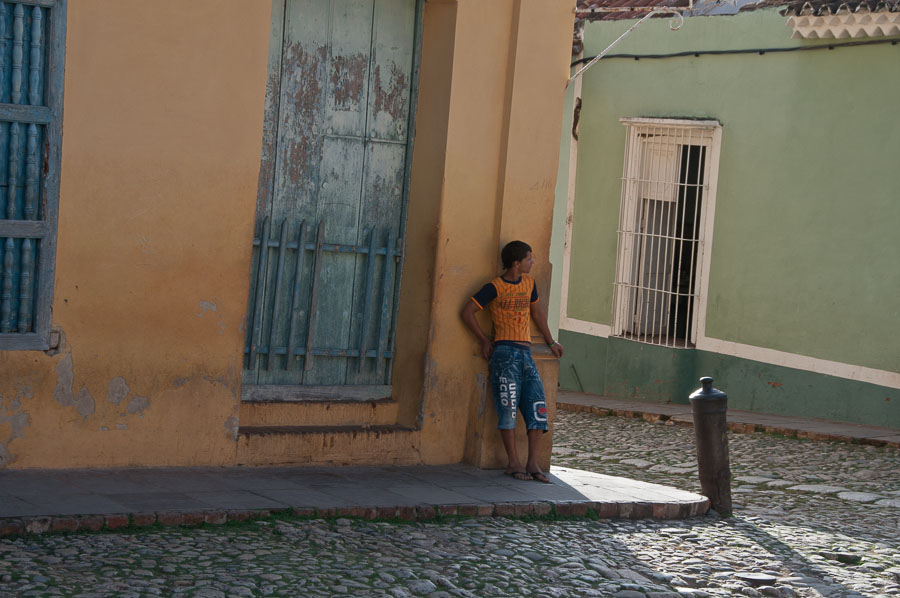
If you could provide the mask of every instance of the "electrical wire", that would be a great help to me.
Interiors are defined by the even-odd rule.
[[[609,54],[603,57],[604,61],[616,58],[623,59],[664,59],[684,57],[699,57],[705,55],[720,56],[718,55],[752,54],[764,55],[768,53],[782,53],[821,50],[832,50],[840,48],[885,44],[898,45],[900,38],[869,40],[834,44],[822,44],[810,46],[804,46],[773,48],[763,48],[720,50],[697,50],[663,54]],[[592,61],[596,56],[591,56],[572,62],[570,66],[574,67]]]

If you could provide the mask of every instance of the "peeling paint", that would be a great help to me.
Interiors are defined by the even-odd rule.
[[[130,389],[123,377],[115,377],[109,381],[108,400],[112,405],[117,405],[123,401],[128,396]]]
[[[127,424],[116,424],[116,429],[119,430],[127,430],[128,427]]]
[[[241,400],[241,379],[242,357],[232,360],[226,373],[225,385],[231,392],[234,402],[239,405]]]
[[[67,354],[57,365],[57,384],[53,393],[54,398],[61,406],[71,406],[75,404],[75,398],[73,392],[74,368],[71,354]]]
[[[331,65],[331,82],[334,105],[335,109],[343,111],[358,111],[362,100],[365,87],[368,58],[365,54],[359,53],[350,56],[334,56]]]
[[[109,431],[109,428],[106,426],[100,426],[98,429],[98,431],[105,432],[105,431]]]
[[[18,391],[15,398],[11,401],[10,408],[14,410],[20,408],[21,400],[23,398],[32,399],[34,395],[33,389],[29,386],[22,386]]]
[[[86,387],[83,387],[79,392],[76,402],[76,407],[79,414],[85,419],[95,412],[95,402],[92,396]]]
[[[284,144],[279,161],[286,166],[283,175],[291,188],[304,189],[318,185],[318,170],[312,157],[318,155],[321,147],[317,127],[300,126],[299,123],[314,123],[324,97],[322,84],[328,48],[324,45],[313,49],[305,50],[300,43],[292,43],[285,49],[283,60],[283,70],[285,76],[282,82],[285,98],[289,98],[291,109],[282,112],[280,127],[288,133],[284,138],[290,141]]]
[[[217,303],[208,301],[201,301],[200,303],[201,311],[197,313],[197,317],[202,318],[207,312],[211,312],[217,314],[216,322],[217,332],[220,336],[225,334],[225,325],[222,320],[222,316],[218,312],[217,307]]]
[[[237,439],[238,429],[239,425],[239,421],[238,417],[234,416],[229,416],[225,421],[224,427],[226,432],[229,436],[235,440]]]
[[[24,437],[24,431],[25,427],[29,422],[29,416],[26,412],[20,411],[21,406],[18,396],[15,399],[11,400],[7,406],[2,406],[2,398],[0,398],[0,423],[5,423],[10,425],[11,431],[8,441]]]
[[[141,413],[150,406],[149,400],[145,397],[141,396],[136,396],[132,398],[127,407],[127,411],[132,414]]]
[[[438,377],[437,374],[438,371],[437,364],[431,356],[429,352],[426,356],[425,363],[425,367],[422,391],[422,400],[419,401],[419,409],[417,415],[417,426],[420,427],[424,424],[425,414],[425,402],[424,397],[428,392],[437,386]],[[434,338],[434,322],[433,319],[429,329],[429,339]]]
[[[156,252],[152,246],[152,237],[148,235],[142,235],[137,238],[136,242],[139,247],[144,254],[148,255],[152,255]]]
[[[0,414],[18,411],[21,407],[21,400],[24,398],[30,399],[34,397],[33,389],[29,386],[22,386],[17,392],[15,397],[9,401],[5,408],[0,410]],[[3,402],[2,396],[0,399],[0,408],[2,408]]]
[[[392,63],[390,67],[390,75],[385,82],[382,78],[381,66],[376,66],[375,72],[374,99],[374,107],[376,112],[384,112],[390,115],[392,121],[400,121],[405,120],[409,88],[406,75],[403,69]]]
[[[477,411],[479,419],[483,417],[485,412],[487,400],[487,381],[486,376],[482,373],[478,373],[476,376],[476,382],[480,390],[480,393]]]
[[[8,439],[8,441],[24,437],[24,431],[25,427],[29,422],[29,414],[20,411],[8,416],[0,415],[0,423],[8,423],[11,428],[11,433]]]
[[[25,436],[25,429],[30,423],[30,417],[28,413],[21,410],[22,406],[21,398],[33,398],[33,390],[28,386],[23,386],[17,392],[15,397],[7,400],[5,405],[2,397],[0,397],[0,424],[9,424],[10,432],[7,438],[0,442],[0,468],[5,467],[15,460],[14,455],[8,451],[8,443],[14,440]]]

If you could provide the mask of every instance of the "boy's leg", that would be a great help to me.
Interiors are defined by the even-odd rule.
[[[540,448],[541,438],[545,432],[544,430],[535,429],[527,431],[528,445],[528,456],[525,468],[527,472],[532,474],[537,473],[541,473],[537,460]]]
[[[551,481],[542,471],[537,461],[540,451],[541,438],[548,429],[548,423],[546,403],[543,385],[536,367],[529,352],[525,358],[524,378],[522,387],[521,408],[526,422],[528,443],[528,457],[525,469],[535,480],[547,483]]]
[[[515,430],[517,410],[522,382],[522,366],[521,351],[502,346],[497,346],[491,356],[490,369],[494,401],[498,417],[498,428],[507,456],[508,461],[505,473],[522,480],[530,479],[518,456],[515,438]]]
[[[512,475],[518,479],[526,479],[529,477],[518,456],[515,438],[515,430],[507,430],[501,429],[499,432],[508,458],[508,462],[504,473]],[[515,474],[526,474],[520,476]]]

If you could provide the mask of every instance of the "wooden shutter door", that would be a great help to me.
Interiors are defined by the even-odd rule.
[[[275,2],[263,150],[245,354],[244,385],[389,385],[400,274],[411,141],[412,110],[421,0],[291,0]]]

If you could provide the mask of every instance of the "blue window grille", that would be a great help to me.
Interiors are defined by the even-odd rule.
[[[15,2],[0,2],[0,350],[44,350],[49,348],[57,228],[65,42],[66,0],[23,0]]]

